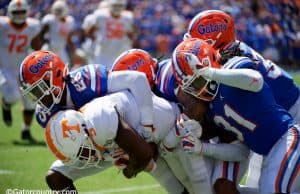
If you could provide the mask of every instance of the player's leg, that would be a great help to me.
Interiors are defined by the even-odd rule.
[[[264,194],[283,193],[300,193],[300,156],[300,129],[298,125],[289,129],[277,142],[273,147],[267,156],[264,157],[262,165],[261,177],[259,183],[259,192]]]
[[[250,187],[258,187],[258,182],[260,175],[261,172],[262,156],[258,154],[254,153],[252,153],[249,164],[247,177],[246,180],[246,185]]]
[[[176,177],[183,185],[187,190],[190,194],[194,193],[192,184],[191,183],[187,173],[184,168],[179,158],[179,154],[178,149],[176,149],[172,152],[168,152],[166,153],[162,156],[173,173]]]
[[[23,114],[23,124],[21,134],[21,139],[31,141],[29,142],[34,142],[36,141],[32,136],[30,132],[30,128],[33,118],[35,110],[35,106],[36,104],[31,101],[23,96],[22,95],[22,99],[23,107],[24,107],[22,112]]]
[[[216,193],[217,194],[236,194],[240,193],[237,188],[239,183],[243,177],[247,169],[248,165],[248,160],[240,162],[232,162],[222,161],[216,160],[215,163],[212,179],[213,186]]]
[[[157,167],[153,172],[149,173],[163,188],[165,188],[166,191],[171,194],[181,194],[186,193],[184,186],[183,186],[175,176],[171,170],[168,166],[166,162],[159,156],[157,160],[156,161]]]
[[[213,193],[213,190],[211,182],[211,178],[213,166],[213,162],[210,158],[204,157],[200,155],[194,154],[189,154],[185,152],[181,149],[179,149],[178,152],[181,163],[188,176],[193,189],[194,193],[199,193],[201,190],[201,193],[207,193],[205,194]]]
[[[20,98],[19,90],[18,85],[15,74],[12,72],[8,70],[2,69],[0,72],[0,90],[2,94],[2,114],[4,123],[8,126],[11,126],[12,124],[12,120],[11,109],[12,105],[16,103]]]
[[[76,188],[73,183],[76,180],[80,178],[98,173],[112,166],[112,162],[103,162],[101,166],[101,168],[94,167],[83,169],[79,169],[69,166],[64,165],[60,160],[56,160],[51,166],[45,178],[46,182],[50,189],[60,191],[65,191],[76,190]]]

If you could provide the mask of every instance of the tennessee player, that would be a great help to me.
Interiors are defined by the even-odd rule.
[[[75,22],[73,16],[68,15],[68,7],[65,1],[57,0],[53,3],[51,8],[51,12],[43,17],[41,21],[42,25],[42,29],[39,36],[43,39],[43,43],[48,43],[48,48],[45,50],[50,50],[57,53],[62,59],[66,64],[70,64],[70,59],[69,55],[66,51],[67,45],[70,50],[71,55],[75,50],[75,46],[72,41],[72,37],[74,30],[75,26]],[[49,36],[46,38],[46,34]]]
[[[41,43],[38,36],[37,36],[40,30],[40,24],[38,20],[28,17],[29,10],[29,6],[26,0],[13,0],[9,3],[7,12],[9,16],[0,16],[0,90],[2,94],[2,112],[4,123],[8,126],[12,126],[11,106],[17,102],[21,97],[17,80],[18,74],[17,74],[19,65],[24,58],[29,53],[30,47],[37,50],[41,48]],[[22,98],[22,102],[24,107],[23,112],[23,120],[24,120],[21,138],[30,141],[34,141],[29,131],[34,111],[35,106],[32,102],[25,98]]]
[[[260,54],[243,42],[236,39],[235,31],[234,20],[231,16],[224,12],[219,10],[208,10],[199,13],[191,20],[185,38],[190,37],[203,39],[211,43],[214,48],[219,50],[222,56],[221,63],[225,63],[229,59],[235,56],[245,56],[255,61],[259,61],[255,67],[255,70],[259,71],[263,77],[265,82],[270,86],[274,94],[276,102],[288,111],[296,121],[300,121],[300,97],[299,99],[300,92],[299,88],[292,78],[288,73],[273,62],[267,59],[263,58]],[[247,179],[247,185],[252,186],[258,186],[258,178],[260,175],[260,169],[262,157],[254,153],[250,162],[248,178]]]
[[[79,178],[103,171],[114,163],[124,168],[123,173],[127,178],[131,178],[146,167],[151,175],[170,193],[183,193],[183,188],[164,161],[160,156],[156,161],[157,167],[153,169],[153,158],[157,158],[147,143],[142,138],[144,130],[140,123],[140,119],[139,108],[132,95],[127,91],[123,91],[97,98],[86,104],[80,110],[81,112],[71,110],[61,111],[52,117],[47,126],[46,133],[47,144],[50,149],[60,161],[54,162],[49,171],[56,171],[74,181]],[[161,98],[153,96],[153,112],[156,130],[154,134],[157,141],[164,137],[174,125],[178,109],[175,104],[171,104]],[[53,175],[47,177],[47,181],[51,189],[75,188],[71,183],[59,181]],[[129,156],[122,154],[113,161],[115,147],[121,147]],[[185,174],[183,168],[178,162],[175,170],[181,177]],[[209,175],[204,173],[204,177]]]
[[[177,102],[176,96],[174,90],[176,87],[176,82],[172,71],[171,60],[169,59],[163,61],[157,64],[157,60],[152,58],[150,54],[144,50],[138,49],[131,49],[121,54],[115,61],[112,67],[112,71],[129,70],[139,71],[145,73],[148,79],[148,81],[152,87],[152,91],[162,97],[172,102]],[[161,154],[176,175],[176,167],[178,158],[185,167],[187,178],[191,183],[191,185],[184,184],[189,191],[197,193],[200,189],[204,193],[208,193],[212,192],[210,187],[205,187],[205,181],[210,180],[210,179],[206,177],[204,171],[206,172],[208,163],[207,162],[199,161],[198,157],[194,158],[194,156],[186,155],[178,145],[179,141],[179,137],[173,132],[176,130],[172,130],[166,135],[165,139],[160,141],[159,144]],[[194,129],[198,127],[196,122],[190,120],[185,123],[189,123],[189,129],[192,125]],[[181,119],[179,115],[177,121]],[[179,178],[184,181],[185,178]],[[152,72],[156,72],[155,74]],[[179,125],[181,125],[178,121]]]
[[[263,81],[261,74],[251,69],[256,69],[257,64],[246,57],[234,57],[230,59],[219,69],[206,64],[217,64],[217,60],[211,60],[207,61],[207,56],[198,53],[214,53],[213,48],[209,47],[204,41],[197,39],[188,39],[178,46],[173,55],[173,68],[176,79],[181,88],[186,92],[201,99],[203,102],[207,101],[203,108],[207,107],[206,117],[210,123],[214,124],[226,131],[230,131],[253,152],[263,155],[263,162],[260,180],[259,181],[259,193],[295,193],[299,192],[299,181],[300,177],[298,171],[300,165],[298,161],[300,156],[295,150],[298,149],[298,139],[300,129],[288,112],[284,108],[277,104],[272,91],[268,84]],[[188,144],[194,148],[195,153],[201,154],[203,150],[198,141],[193,141],[199,143],[198,145]],[[218,84],[218,90],[214,90],[217,86],[211,87],[212,80]],[[184,49],[184,45],[192,44],[188,49]],[[272,133],[268,130],[272,128]],[[206,44],[205,48],[202,47]]]
[[[95,62],[106,65],[109,70],[113,62],[121,53],[127,50],[132,48],[132,42],[134,38],[134,28],[133,13],[125,10],[127,4],[127,0],[108,0],[108,5],[109,5],[107,9],[99,9],[94,12],[96,19],[95,26],[97,30],[95,33],[96,37],[95,41],[99,47],[95,49]],[[89,29],[94,30],[94,27]]]

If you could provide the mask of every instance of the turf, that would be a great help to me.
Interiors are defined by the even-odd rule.
[[[2,119],[2,113],[0,110],[0,129],[1,133],[0,140],[0,193],[5,193],[6,189],[27,189],[44,190],[48,189],[44,179],[44,177],[50,165],[55,159],[48,150],[43,140],[44,130],[38,126],[34,120],[31,130],[33,136],[41,143],[34,145],[28,144],[20,140],[20,134],[22,122],[21,107],[20,102],[13,107],[13,123],[12,127],[6,127]],[[91,193],[116,193],[118,189],[128,189],[128,191],[122,191],[122,193],[127,193],[136,194],[140,193],[149,194],[167,193],[162,188],[158,186],[156,181],[146,173],[139,174],[135,179],[125,179],[116,169],[112,168],[95,175],[83,178],[75,182],[75,184],[79,191]],[[300,84],[300,74],[292,74],[296,82]],[[137,187],[145,187],[144,190],[131,191]]]

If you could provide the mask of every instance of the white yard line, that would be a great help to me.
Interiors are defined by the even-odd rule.
[[[81,192],[79,193],[86,194],[103,194],[116,193],[120,193],[134,191],[146,190],[155,188],[159,188],[161,186],[158,184],[152,184],[154,185],[138,186],[129,187],[114,189],[110,189],[94,191],[85,192]]]
[[[3,174],[14,174],[15,172],[11,170],[0,169],[0,175]]]

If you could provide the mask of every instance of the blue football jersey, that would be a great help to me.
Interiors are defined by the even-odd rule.
[[[265,82],[270,86],[273,92],[276,102],[280,105],[287,110],[289,110],[293,104],[297,101],[300,91],[293,79],[287,72],[271,61],[265,59],[258,53],[253,49],[243,42],[235,42],[228,50],[233,50],[238,46],[241,51],[241,56],[246,56],[254,60],[259,61],[255,69],[261,73],[263,77]]]
[[[255,152],[263,155],[268,154],[272,147],[277,141],[294,123],[293,119],[290,115],[284,108],[277,104],[274,97],[271,89],[265,81],[263,87],[260,92],[252,92],[245,90],[220,84],[219,90],[217,95],[210,105],[208,110],[207,115],[214,123],[236,134],[237,138],[244,142],[249,148]],[[227,62],[224,66],[226,68],[243,68],[257,65],[253,61],[245,57],[234,57]]]
[[[73,104],[73,107],[64,107],[58,104],[53,107],[50,112],[45,111],[41,106],[37,105],[36,112],[36,120],[42,127],[46,127],[48,121],[52,115],[61,110],[68,108],[78,109],[85,104],[93,99],[97,97],[103,96],[107,94],[108,71],[106,67],[102,65],[94,64],[96,65],[89,65],[83,66],[70,72],[65,78],[66,86],[70,94],[71,100],[70,104]]]
[[[177,102],[177,100],[174,90],[176,87],[176,81],[172,71],[171,60],[172,59],[165,59],[158,64],[158,69],[156,75],[154,87],[154,93],[157,95],[170,101]]]

